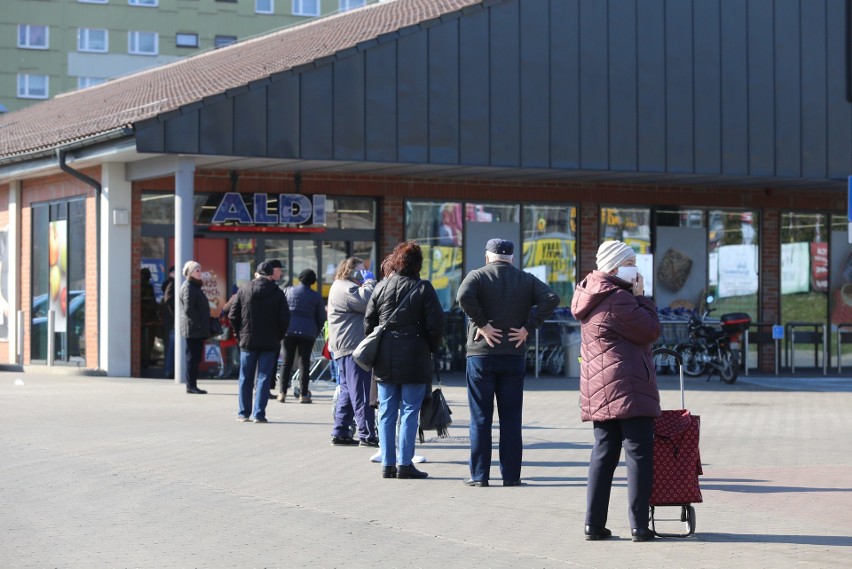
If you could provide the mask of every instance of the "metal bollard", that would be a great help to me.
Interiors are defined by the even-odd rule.
[[[20,309],[17,313],[17,333],[16,356],[16,363],[23,366],[24,347],[23,349],[24,339],[24,313]]]

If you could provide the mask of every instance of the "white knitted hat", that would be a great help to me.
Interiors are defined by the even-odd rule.
[[[201,266],[197,261],[191,260],[185,263],[183,267],[183,276],[187,277],[197,268],[201,268]]]
[[[620,241],[614,240],[601,243],[597,252],[596,259],[598,270],[608,273],[613,269],[619,266],[625,261],[635,257],[635,253],[631,247]]]

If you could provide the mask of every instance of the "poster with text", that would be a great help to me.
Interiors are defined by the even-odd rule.
[[[727,245],[718,248],[718,283],[717,290],[719,298],[756,294],[758,289],[758,281],[757,262],[758,254],[756,245]]]
[[[222,308],[227,300],[227,239],[195,239],[195,260],[201,264],[202,270],[202,289],[209,301],[211,316],[218,317],[221,313]]]
[[[809,244],[804,242],[798,243],[785,243],[781,245],[781,261],[780,265],[781,273],[781,295],[809,292]]]

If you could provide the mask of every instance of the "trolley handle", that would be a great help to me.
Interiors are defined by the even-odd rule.
[[[685,410],[685,392],[683,370],[683,360],[681,354],[668,348],[662,348],[662,347],[653,350],[652,354],[655,356],[660,355],[667,355],[675,359],[678,363],[681,399],[681,408]]]
[[[681,354],[674,350],[667,348],[661,347],[653,350],[652,354],[653,356],[662,355],[667,355],[673,358],[677,361],[678,365],[683,365],[683,360]]]

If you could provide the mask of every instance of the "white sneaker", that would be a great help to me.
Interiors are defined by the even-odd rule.
[[[381,450],[379,449],[371,456],[369,460],[372,462],[379,463],[381,462]]]
[[[423,463],[427,462],[427,461],[426,457],[419,455],[415,454],[412,458],[412,462],[415,463]]]

